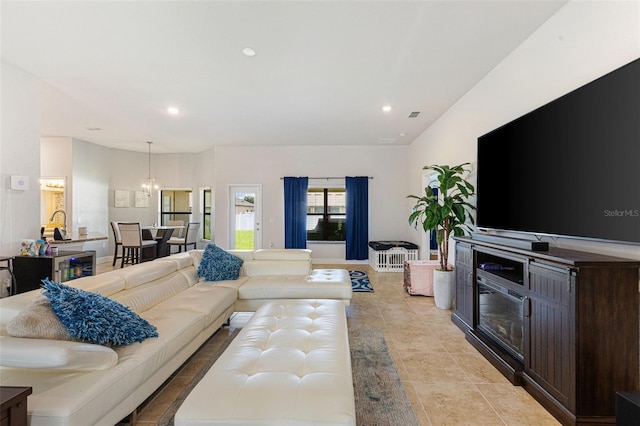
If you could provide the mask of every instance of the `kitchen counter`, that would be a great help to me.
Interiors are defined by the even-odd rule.
[[[51,247],[55,247],[61,250],[77,250],[81,251],[93,249],[96,249],[96,244],[101,244],[95,242],[103,241],[102,245],[105,246],[108,237],[98,232],[90,232],[86,235],[82,236],[78,234],[69,234],[70,239],[62,240],[54,240],[53,237],[47,237],[47,241],[50,243]]]
[[[69,239],[61,240],[54,240],[53,237],[47,237],[47,239],[51,244],[55,246],[59,245],[70,244],[83,243],[93,241],[106,240],[109,238],[103,234],[96,232],[90,232],[86,235],[82,235],[74,234],[67,235]]]

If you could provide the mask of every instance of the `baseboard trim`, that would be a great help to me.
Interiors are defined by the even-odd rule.
[[[312,264],[334,264],[347,265],[351,264],[358,265],[366,265],[368,264],[368,260],[356,260],[334,259],[320,259],[312,258]]]

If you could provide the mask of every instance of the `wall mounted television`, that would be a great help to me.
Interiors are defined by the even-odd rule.
[[[478,138],[477,193],[477,228],[484,230],[498,230],[532,234],[640,244],[640,58]]]

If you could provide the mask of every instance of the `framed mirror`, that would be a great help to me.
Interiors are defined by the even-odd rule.
[[[69,224],[66,217],[66,177],[42,177],[40,180],[40,192],[41,208],[40,217],[41,227],[45,228],[44,236],[53,236],[54,228],[57,227],[62,229]]]

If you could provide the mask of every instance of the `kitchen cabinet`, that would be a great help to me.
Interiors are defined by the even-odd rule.
[[[13,271],[16,281],[16,294],[25,292],[40,288],[41,281],[46,278],[59,282],[65,282],[86,276],[95,275],[96,267],[96,251],[59,251],[58,254],[47,256],[16,256],[13,260]]]

